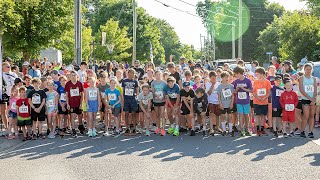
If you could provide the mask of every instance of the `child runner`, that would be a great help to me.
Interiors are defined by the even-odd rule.
[[[48,123],[48,127],[50,134],[49,132],[48,138],[52,139],[55,138],[55,134],[54,130],[56,126],[56,116],[57,114],[59,97],[57,92],[54,90],[55,86],[54,82],[50,80],[48,82],[48,86],[47,86],[49,91],[47,92],[46,93],[47,98],[46,99],[46,112]]]
[[[75,120],[77,114],[78,116],[79,125],[78,128],[79,130],[83,132],[84,128],[82,124],[82,113],[81,104],[83,100],[83,87],[81,82],[79,81],[77,81],[77,74],[75,71],[71,71],[70,76],[70,81],[67,82],[65,87],[66,95],[67,109],[70,111],[71,115],[71,123],[72,133],[72,137],[77,137],[76,131],[75,128]]]
[[[99,90],[100,89],[96,88],[96,79],[93,77],[89,77],[89,87],[86,89],[85,90],[84,95],[85,101],[87,105],[88,119],[88,135],[89,137],[93,137],[97,136],[97,133],[95,127],[96,117],[97,113],[101,107],[101,100]]]
[[[205,89],[201,88],[197,88],[197,89],[195,92],[195,97],[193,101],[193,105],[194,111],[197,115],[199,117],[200,117],[203,128],[202,127],[203,136],[207,135],[206,134],[207,129],[206,128],[206,113],[208,104],[208,100],[207,95],[205,91]],[[192,123],[192,127],[194,130],[195,126],[195,122],[193,118]]]
[[[217,90],[218,96],[221,112],[220,119],[222,119],[221,126],[223,130],[222,135],[223,136],[227,135],[226,134],[226,121],[229,123],[229,132],[230,136],[234,137],[233,126],[231,114],[231,109],[233,109],[234,102],[233,104],[234,96],[234,88],[232,84],[228,82],[229,74],[228,72],[224,71],[221,74],[221,83],[218,87]],[[226,119],[224,117],[222,116],[226,116]]]
[[[195,75],[194,78],[195,83],[192,85],[194,86],[192,86],[194,91],[195,91],[199,88],[204,88],[204,86],[202,82],[201,84],[202,77],[199,75]]]
[[[23,87],[19,88],[20,99],[18,99],[16,103],[17,108],[17,124],[19,128],[20,126],[23,132],[23,137],[24,135],[23,141],[29,140],[33,139],[29,136],[31,135],[31,127],[32,123],[30,115],[30,108],[28,100],[26,95],[27,91],[27,88]],[[27,134],[26,132],[27,129]],[[28,133],[28,137],[27,135]]]
[[[171,128],[175,127],[173,134],[173,136],[179,136],[179,129],[180,103],[180,90],[179,85],[174,82],[176,82],[174,78],[172,77],[168,77],[167,82],[167,84],[164,89],[166,100],[167,105],[166,106],[168,117],[169,120],[171,125]],[[165,119],[163,119],[162,124],[161,135],[165,137],[166,133],[164,129],[165,125]],[[175,118],[175,123],[174,121]]]
[[[140,108],[141,109],[143,114],[143,118],[145,122],[146,134],[146,136],[150,136],[150,134],[151,134],[149,130],[151,114],[151,101],[153,98],[152,92],[150,92],[150,88],[148,84],[144,84],[146,85],[142,85],[141,90],[142,88],[142,92],[138,95],[138,99]]]
[[[276,76],[274,79],[274,85],[271,90],[272,104],[272,119],[273,123],[272,128],[273,126],[273,132],[275,137],[278,137],[278,130],[282,130],[281,126],[277,125],[280,121],[281,123],[282,112],[282,108],[280,102],[280,97],[284,90],[284,89],[280,87],[281,82],[282,80],[281,76]]]
[[[30,91],[30,92],[28,95],[28,99],[31,109],[31,118],[33,122],[33,137],[34,141],[38,136],[40,139],[44,139],[45,137],[42,133],[42,122],[45,121],[46,116],[45,115],[45,107],[46,102],[45,100],[47,96],[46,95],[45,91],[41,89],[39,89],[40,85],[41,82],[39,78],[34,78],[32,81],[33,87],[34,85],[34,90]],[[38,126],[38,132],[37,134],[36,130]]]
[[[308,122],[309,126],[309,132],[308,137],[310,138],[314,138],[313,132],[314,124],[315,107],[317,95],[317,90],[316,92],[317,87],[316,82],[316,78],[312,76],[313,67],[312,64],[308,63],[306,64],[305,64],[303,68],[305,73],[299,80],[299,88],[302,95],[302,102],[303,116],[302,121],[301,132],[300,136],[305,138],[306,137],[305,132],[306,125]]]
[[[255,71],[255,74],[257,78],[254,82],[253,85],[253,92],[254,100],[253,98],[255,117],[256,115],[257,129],[257,134],[258,136],[263,135],[267,135],[264,129],[264,124],[265,118],[268,112],[268,97],[270,96],[271,84],[265,77],[265,69],[261,67],[257,67]]]
[[[26,74],[23,78],[23,80],[25,84],[26,89],[27,87],[27,92],[26,92],[28,96],[28,93],[35,88],[31,85],[32,76],[31,78],[31,76],[27,74],[27,76]]]
[[[292,81],[288,79],[284,82],[285,86],[285,91],[281,94],[280,99],[280,103],[283,110],[282,113],[283,131],[283,135],[286,139],[288,136],[286,132],[286,127],[289,122],[290,132],[290,136],[294,136],[294,131],[293,133],[294,128],[295,116],[295,107],[297,106],[298,102],[298,98],[297,94],[293,91],[292,90]]]
[[[184,115],[187,120],[187,126],[189,129],[194,118],[193,101],[193,97],[194,99],[195,95],[190,83],[190,82],[184,82],[183,84],[183,88],[184,89],[180,90],[181,102],[181,114],[183,117]],[[196,129],[192,128],[190,134],[190,136],[195,136],[195,130]]]
[[[138,84],[137,80],[132,79],[134,78],[135,70],[133,69],[129,69],[128,72],[128,78],[123,80],[122,83],[122,87],[124,92],[123,99],[124,105],[123,109],[125,113],[125,120],[127,128],[125,132],[127,135],[130,133],[130,129],[132,130],[131,132],[134,136],[136,133],[136,122],[137,118],[136,116],[136,112],[138,108],[138,104],[136,99],[138,92],[139,94],[138,88]]]
[[[110,88],[106,89],[105,94],[107,96],[105,96],[107,104],[106,105],[105,112],[107,112],[110,108],[113,115],[116,127],[116,130],[113,135],[115,136],[120,134],[120,121],[118,117],[120,114],[121,116],[121,100],[122,98],[120,90],[117,89],[116,86],[118,83],[116,78],[111,78],[110,81]],[[104,135],[108,135],[108,132],[107,134]]]
[[[66,131],[66,127],[68,120],[68,113],[69,115],[67,108],[66,97],[66,93],[65,88],[67,81],[67,77],[65,76],[60,76],[59,79],[60,85],[57,90],[57,91],[59,95],[58,111],[59,117],[60,115],[60,120],[58,125],[59,127],[60,137],[63,138]]]
[[[9,114],[9,124],[8,128],[9,130],[9,134],[8,139],[17,139],[19,134],[18,135],[17,118],[16,103],[19,98],[18,88],[15,84],[13,87],[12,85],[11,93],[9,101],[9,108],[8,106]],[[11,130],[12,126],[13,128],[14,132],[14,136]]]

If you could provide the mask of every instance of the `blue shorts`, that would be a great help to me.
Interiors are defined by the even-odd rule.
[[[247,114],[245,115],[250,114],[250,108],[251,110],[250,104],[237,104],[237,109],[239,114]]]
[[[96,100],[90,101],[89,99],[87,107],[87,112],[92,112],[96,113],[100,110],[98,108],[99,104],[98,106],[98,101]]]
[[[138,109],[138,105],[136,100],[131,100],[133,101],[124,101],[124,109],[123,107],[124,112],[130,112],[128,113],[136,112]]]
[[[16,112],[12,112],[11,109],[8,114],[10,118],[14,118],[12,119],[17,118],[17,113]]]

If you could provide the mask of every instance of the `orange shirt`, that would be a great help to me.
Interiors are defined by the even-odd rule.
[[[257,95],[262,98],[266,98],[269,93],[271,89],[271,82],[266,79],[262,80],[255,80],[253,83],[253,93]],[[268,98],[267,98],[263,101],[258,100],[254,95],[253,102],[253,104],[262,105],[268,105]]]

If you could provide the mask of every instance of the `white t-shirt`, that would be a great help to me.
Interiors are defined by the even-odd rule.
[[[81,68],[79,71],[78,69],[79,80],[82,84],[83,83],[86,81],[86,77],[87,75],[86,71],[82,71]]]
[[[6,83],[7,87],[6,85],[7,90],[6,93],[9,97],[11,94],[11,90],[14,84],[14,80],[19,77],[16,74],[16,73],[10,71],[10,72],[7,73],[3,72],[3,78]]]
[[[222,83],[216,82],[214,86],[213,91],[210,95],[208,93],[208,103],[215,104],[219,104],[219,103],[217,90],[218,86]],[[207,94],[210,89],[212,85],[211,81],[210,83],[209,81],[206,85],[206,90]]]

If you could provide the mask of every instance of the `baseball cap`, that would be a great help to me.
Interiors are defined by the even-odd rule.
[[[308,61],[307,62],[307,58],[303,58],[302,60],[301,58],[300,64],[301,66],[305,65]]]
[[[56,70],[52,70],[51,73],[52,74],[58,75],[60,73]]]
[[[139,64],[141,62],[139,60],[135,60],[134,62],[135,64]]]
[[[14,84],[16,84],[22,82],[21,78],[17,78],[14,80]]]
[[[202,68],[201,64],[197,63],[195,66],[195,68]]]
[[[183,87],[190,87],[191,86],[190,82],[187,81],[183,83]]]
[[[29,64],[29,62],[25,61],[23,64],[23,66],[28,66]]]

